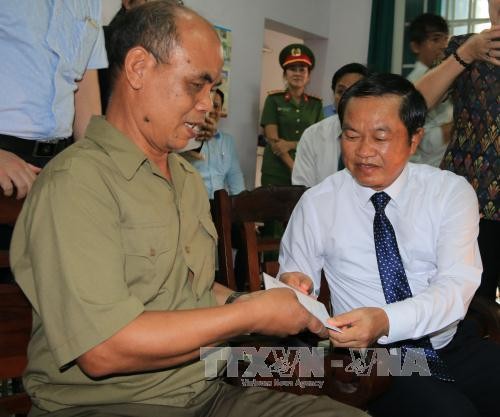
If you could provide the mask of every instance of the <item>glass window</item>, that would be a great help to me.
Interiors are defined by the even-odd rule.
[[[441,0],[441,14],[448,22],[450,29],[450,33],[453,35],[459,35],[469,33],[478,33],[491,26],[489,18],[488,0]]]
[[[452,29],[451,32],[453,36],[456,36],[466,34],[468,33],[468,29],[467,25],[459,25],[451,28]]]
[[[480,19],[489,19],[488,1],[476,0],[475,3],[475,10],[474,17]]]
[[[453,19],[467,19],[469,16],[469,8],[470,4],[469,0],[455,0],[454,2],[453,15]]]
[[[489,23],[477,23],[479,24],[474,24],[472,32],[477,33],[479,33],[486,29],[490,28],[491,26],[491,24]]]

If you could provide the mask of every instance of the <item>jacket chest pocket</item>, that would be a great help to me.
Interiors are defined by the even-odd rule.
[[[209,217],[201,217],[193,237],[186,248],[186,260],[189,267],[193,272],[195,279],[200,290],[206,286],[210,286],[213,279],[215,268],[216,245],[217,237],[217,232],[213,223]]]
[[[178,229],[164,225],[156,225],[146,226],[143,225],[139,226],[122,226],[121,231],[122,242],[124,253],[124,268],[125,278],[130,287],[135,285],[139,288],[149,288],[154,291],[162,286],[172,269],[175,257],[175,250],[178,233]]]

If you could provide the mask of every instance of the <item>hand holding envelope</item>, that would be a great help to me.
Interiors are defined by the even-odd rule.
[[[325,327],[331,330],[342,333],[341,329],[330,324],[327,321],[330,317],[326,309],[325,305],[317,301],[311,297],[302,293],[294,288],[278,280],[265,273],[263,274],[265,289],[278,288],[287,288],[293,290],[296,294],[299,301],[308,311],[316,317],[323,323]]]

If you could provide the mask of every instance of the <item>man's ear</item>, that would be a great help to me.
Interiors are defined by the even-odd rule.
[[[416,55],[418,55],[420,52],[420,44],[414,41],[411,41],[410,44],[410,48],[412,52]]]
[[[126,57],[125,56],[124,68],[127,79],[132,88],[136,90],[142,88],[146,71],[152,67],[156,62],[151,54],[147,50],[140,46],[136,46],[128,51]]]
[[[416,151],[424,135],[425,131],[426,130],[422,127],[417,129],[415,133],[412,135],[411,140],[410,146],[411,148],[410,154],[413,155]]]

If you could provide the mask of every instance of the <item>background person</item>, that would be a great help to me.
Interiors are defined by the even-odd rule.
[[[91,0],[83,2],[75,0],[38,1],[20,0],[2,4],[0,11],[0,56],[4,57],[0,70],[0,78],[2,82],[2,93],[0,97],[0,193],[20,199],[26,196],[41,169],[52,157],[78,139],[82,137],[91,115],[101,113],[96,69],[107,66],[107,61],[101,24],[101,0]],[[0,224],[0,248],[8,250],[12,230],[10,226]],[[1,268],[0,273],[0,282],[13,280],[10,268]]]
[[[213,26],[193,11],[169,1],[153,1],[128,11],[112,34],[112,93],[105,118],[93,118],[86,132],[86,138],[58,155],[44,169],[29,195],[15,229],[10,257],[17,281],[33,305],[33,330],[24,385],[32,400],[31,416],[124,415],[142,417],[163,415],[176,416],[262,415],[264,411],[274,415],[307,415],[328,416],[360,416],[364,413],[324,397],[298,396],[259,389],[229,386],[219,378],[206,378],[204,362],[199,359],[200,347],[216,345],[236,335],[255,331],[267,334],[291,334],[306,328],[325,336],[325,327],[299,304],[292,290],[258,292],[239,297],[230,290],[214,282],[214,247],[217,235],[211,219],[208,199],[202,180],[191,165],[173,151],[183,148],[212,107],[211,91],[219,81],[223,62],[221,45]]]
[[[264,151],[261,173],[261,185],[290,185],[296,147],[303,132],[307,127],[323,119],[321,99],[305,94],[305,89],[309,81],[315,62],[314,53],[304,44],[291,44],[282,49],[279,56],[279,61],[286,83],[286,89],[270,93],[265,101],[261,119],[261,124],[268,142]]]
[[[318,293],[323,269],[329,286],[335,315],[329,322],[343,329],[342,333],[330,331],[330,339],[335,346],[363,348],[378,342],[388,348],[400,348],[403,354],[423,352],[432,376],[393,376],[389,389],[369,405],[370,414],[383,417],[418,416],[498,416],[497,392],[500,381],[500,345],[484,339],[478,334],[475,322],[462,321],[480,281],[481,261],[477,245],[478,223],[477,198],[471,186],[461,176],[426,165],[407,163],[423,136],[426,108],[424,99],[411,83],[398,75],[380,74],[366,77],[351,87],[340,100],[339,115],[342,125],[342,153],[346,167],[305,193],[293,212],[282,240],[280,255],[280,279],[306,292]]]
[[[18,199],[26,195],[41,168],[58,152],[83,135],[91,115],[101,113],[99,92],[96,69],[107,66],[107,61],[101,24],[101,0],[80,1],[72,0],[41,1],[34,3],[28,0],[3,3],[0,13],[1,30],[0,37],[0,54],[5,58],[0,70],[4,93],[0,96],[0,186],[6,196],[15,193]]]
[[[292,175],[292,184],[301,185],[311,187],[317,184],[330,175],[343,168],[343,164],[341,160],[340,143],[341,128],[339,119],[337,113],[317,123],[313,124],[305,130],[298,144]],[[343,66],[334,73],[331,85],[335,106],[337,108],[342,94],[353,84],[368,74],[368,70],[364,65],[357,63],[351,63]]]
[[[444,56],[444,51],[448,43],[449,32],[446,20],[440,16],[429,13],[425,13],[417,17],[410,23],[409,30],[410,48],[416,56],[415,67],[407,77],[412,83],[416,83],[429,69],[439,63]],[[428,111],[424,127],[425,134],[415,154],[411,158],[411,162],[424,163],[439,167],[445,151],[450,140],[453,125],[452,120],[453,106],[448,98],[429,111]]]
[[[446,52],[447,58],[437,67],[425,75],[417,84],[430,107],[434,107],[448,90],[454,107],[453,118],[454,128],[452,137],[442,161],[441,168],[451,171],[466,178],[475,189],[479,202],[480,220],[478,241],[483,265],[481,285],[477,294],[491,300],[495,300],[497,288],[500,284],[500,221],[500,160],[498,152],[500,148],[500,116],[499,112],[500,82],[500,0],[489,0],[489,14],[492,27],[479,34],[470,34],[452,37]]]
[[[213,199],[215,191],[221,189],[227,189],[230,195],[238,194],[245,190],[244,180],[235,147],[233,137],[225,132],[217,131],[214,137],[206,140],[202,142],[202,146],[199,152],[201,159],[191,161],[193,166],[197,169],[203,180],[208,193],[209,199]],[[213,98],[213,109],[210,113],[211,118],[215,121],[215,127],[218,124],[224,102],[224,94],[220,89],[216,89]]]

